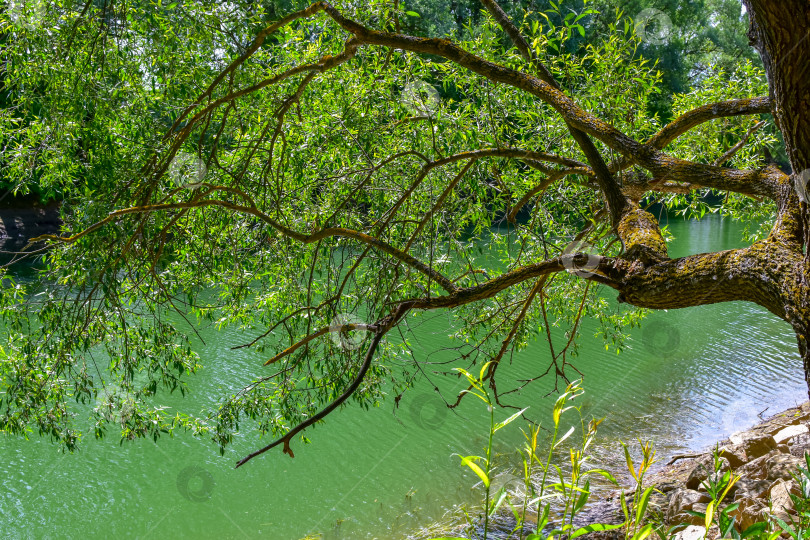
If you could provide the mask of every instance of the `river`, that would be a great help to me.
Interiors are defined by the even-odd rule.
[[[239,437],[223,458],[210,442],[183,435],[159,440],[119,444],[118,439],[93,440],[91,430],[78,453],[62,454],[46,440],[34,436],[28,441],[0,437],[0,531],[3,538],[259,538],[299,540],[309,534],[324,539],[401,538],[441,518],[458,503],[474,504],[481,494],[470,487],[476,482],[453,453],[482,454],[486,433],[485,412],[478,400],[468,399],[453,413],[444,408],[434,392],[417,388],[406,394],[395,412],[392,400],[369,412],[350,407],[332,414],[325,423],[308,432],[313,444],[296,443],[294,460],[275,450],[234,471],[235,460],[266,442]],[[576,366],[584,373],[583,411],[606,419],[600,428],[598,452],[610,467],[620,467],[618,440],[652,439],[662,455],[704,448],[718,438],[757,422],[758,413],[771,414],[807,399],[792,329],[761,308],[744,302],[652,313],[620,356],[605,350],[601,339],[591,337],[596,327],[586,322]],[[235,331],[210,332],[198,348],[205,369],[190,383],[195,402],[208,403],[245,383],[247,374],[256,374],[266,355],[229,348],[245,342],[245,334]],[[669,229],[677,239],[670,244],[670,253],[677,256],[742,246],[740,224],[709,215],[700,222],[671,219]],[[425,355],[446,345],[452,316],[445,313],[421,327],[415,349]],[[507,375],[522,378],[534,375],[549,355],[545,342],[534,343],[517,355]],[[552,398],[542,398],[549,386],[542,384],[521,396],[541,420],[549,417]],[[522,438],[515,425],[498,433],[496,449],[508,464]]]

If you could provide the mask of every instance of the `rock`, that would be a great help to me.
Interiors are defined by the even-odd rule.
[[[764,519],[764,512],[768,512],[765,504],[753,498],[748,497],[744,497],[737,500],[739,504],[738,508],[729,514],[735,517],[740,526],[743,531],[751,525]]]
[[[771,486],[771,482],[764,480],[758,480],[750,478],[742,478],[737,483],[737,490],[734,497],[734,501],[739,501],[745,498],[756,499],[762,498],[767,493]]]
[[[24,244],[29,239],[47,233],[58,234],[61,224],[59,203],[52,203],[42,207],[28,198],[17,198],[18,203],[9,208],[0,208],[0,239],[4,239],[1,246],[5,249],[12,249],[15,245]]]
[[[758,425],[750,430],[764,434],[774,435],[786,427],[798,424],[808,419],[808,412],[798,408],[792,408],[776,415]]]
[[[657,490],[663,493],[668,493],[674,491],[680,487],[680,483],[676,481],[670,481],[668,482],[664,482],[656,485],[656,490]]]
[[[729,439],[733,445],[741,445],[744,441],[747,436],[752,436],[754,433],[747,431],[740,431],[742,432],[737,432],[730,435]]]
[[[694,490],[699,488],[702,482],[706,480],[710,474],[714,473],[714,465],[713,456],[709,455],[696,461],[686,481],[686,487],[689,489]],[[721,466],[720,471],[724,472],[730,468],[729,461],[725,457],[721,457]]]
[[[741,444],[745,452],[746,457],[749,461],[765,455],[772,451],[777,449],[777,444],[772,435],[758,435],[745,439]]]
[[[667,519],[667,523],[671,526],[680,525],[703,525],[706,521],[702,518],[690,514],[684,513],[674,515],[671,519]],[[701,511],[696,509],[695,511]],[[703,505],[705,510],[705,505]]]
[[[776,449],[770,453],[751,461],[739,468],[736,472],[740,475],[748,479],[763,480],[767,479],[768,473],[767,475],[766,462],[771,458],[780,454]]]
[[[674,523],[677,516],[682,514],[685,515],[687,510],[693,510],[696,505],[710,502],[711,498],[706,494],[694,490],[681,488],[673,492],[669,500],[669,504],[666,513],[667,522]],[[688,521],[680,521],[677,523],[683,523]]]
[[[795,456],[803,458],[804,454],[810,452],[810,434],[804,434],[796,437],[791,441],[790,448],[790,453]]]
[[[802,424],[796,424],[784,428],[777,432],[773,437],[777,444],[783,443],[788,441],[799,435],[805,434],[810,431],[806,425]]]
[[[781,479],[774,483],[770,490],[771,505],[772,513],[777,517],[785,521],[790,521],[789,512],[794,510],[793,502],[790,496],[791,493],[795,495],[799,494],[799,488],[795,481],[786,481]]]
[[[804,464],[803,460],[795,456],[788,454],[777,454],[766,460],[766,476],[768,480],[775,481],[781,479],[788,480],[792,479],[799,466]]]
[[[777,450],[782,453],[789,454],[790,452],[790,447],[787,443],[777,444]]]
[[[731,468],[736,470],[747,462],[745,451],[742,445],[726,445],[718,449],[718,453],[723,457],[727,459]]]
[[[690,525],[681,531],[675,534],[672,540],[702,540],[706,534],[706,529],[704,526],[694,525]]]

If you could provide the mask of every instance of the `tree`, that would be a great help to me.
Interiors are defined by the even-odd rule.
[[[572,373],[579,319],[587,315],[600,320],[607,345],[622,348],[622,328],[639,320],[647,309],[668,309],[738,300],[758,303],[793,326],[810,384],[806,190],[810,141],[807,124],[808,5],[801,0],[774,3],[746,0],[752,38],[761,51],[770,84],[751,62],[706,76],[697,88],[674,98],[675,119],[663,127],[648,106],[662,79],[652,63],[636,55],[639,40],[630,21],[623,17],[605,26],[596,38],[571,53],[568,42],[587,33],[589,3],[530,14],[516,24],[494,0],[482,0],[488,15],[465,34],[438,38],[408,36],[400,31],[417,13],[395,0],[341,5],[318,2],[270,23],[267,11],[253,3],[219,5],[133,2],[52,5],[45,17],[49,34],[18,29],[3,51],[8,80],[32,114],[23,126],[9,113],[3,119],[8,148],[15,148],[6,171],[25,190],[27,177],[54,190],[64,201],[65,234],[38,237],[23,256],[40,258],[37,281],[15,283],[7,272],[2,305],[6,336],[0,366],[0,431],[19,435],[35,429],[72,449],[78,442],[74,416],[103,396],[92,412],[97,437],[119,424],[123,438],[154,437],[181,427],[211,438],[223,449],[246,426],[279,437],[238,464],[279,445],[292,457],[292,440],[351,400],[367,408],[393,393],[395,404],[416,380],[432,374],[408,349],[407,330],[426,313],[450,309],[463,323],[455,335],[460,364],[480,364],[500,406],[511,407],[511,391],[496,377],[500,363],[535,334],[548,335],[550,362],[537,376],[564,380]],[[242,346],[274,351],[264,369],[245,374],[246,387],[226,397],[208,415],[171,412],[160,404],[203,364],[191,346],[199,324],[239,325],[256,336]],[[720,212],[735,216],[771,216],[772,228],[746,248],[671,259],[658,221],[646,208],[655,201],[699,210],[707,193],[722,193]],[[767,115],[772,113],[783,134],[792,175],[767,162],[766,146],[776,144]],[[556,320],[569,322],[569,340],[556,349],[548,329]],[[612,289],[622,307],[617,311],[604,296]]]

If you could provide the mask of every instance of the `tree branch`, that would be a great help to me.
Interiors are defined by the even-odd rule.
[[[250,460],[283,443],[283,451],[291,457],[295,457],[289,443],[292,438],[305,429],[323,419],[348,399],[360,386],[370,366],[380,342],[390,329],[394,327],[410,309],[406,302],[397,306],[393,313],[377,322],[373,325],[369,325],[368,329],[374,329],[375,334],[366,353],[357,375],[348,388],[337,398],[317,414],[306,420],[290,430],[287,434],[261,449],[250,454],[236,463],[235,468],[238,468]]]
[[[295,457],[290,445],[292,438],[305,429],[316,423],[324,418],[349,398],[358,389],[364,378],[370,366],[377,348],[387,329],[376,332],[363,361],[357,375],[349,387],[337,398],[321,411],[290,430],[287,434],[259,450],[253,452],[237,462],[235,468],[239,468],[252,459],[283,443],[283,452],[287,454],[291,457]]]
[[[204,199],[192,202],[157,204],[126,208],[112,212],[106,217],[80,232],[66,237],[49,234],[42,235],[30,240],[31,244],[41,241],[49,240],[66,244],[72,243],[112,222],[117,218],[130,214],[141,214],[161,211],[192,208],[220,207],[255,216],[286,236],[305,244],[314,243],[325,238],[334,237],[350,238],[376,248],[418,271],[437,283],[448,292],[456,291],[456,287],[451,281],[433,268],[423,263],[409,254],[375,237],[355,230],[335,227],[325,228],[308,235],[300,233],[281,224],[254,206],[245,206],[215,199]]]
[[[606,201],[614,227],[618,224],[628,205],[628,201],[621,191],[603,158],[587,135],[577,128],[563,115],[566,124],[573,138],[585,155],[593,170],[594,175]],[[538,72],[541,80],[556,90],[562,92],[553,75],[531,50],[519,30],[500,7],[495,0],[481,0],[486,8],[508,35],[526,61],[533,65]]]

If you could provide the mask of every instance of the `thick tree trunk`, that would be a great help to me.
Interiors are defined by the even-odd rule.
[[[809,389],[810,389],[810,348],[808,345],[807,334],[807,329],[802,330],[796,329],[799,351],[802,357],[805,376],[805,380]],[[807,392],[810,396],[810,390]]]
[[[749,35],[752,44],[760,53],[768,75],[770,91],[773,100],[776,121],[785,138],[788,156],[793,167],[794,173],[800,173],[810,167],[810,123],[807,118],[810,111],[810,0],[744,0],[751,21]]]
[[[750,17],[749,39],[760,53],[767,72],[775,119],[784,137],[788,156],[793,170],[791,178],[800,196],[805,197],[810,176],[810,79],[810,0],[743,0]],[[786,318],[795,330],[810,396],[810,306],[808,302],[810,295],[807,278],[810,265],[800,246],[797,252],[799,259],[791,272],[785,272],[781,279],[785,298]],[[798,205],[797,197],[784,197],[780,202],[780,219],[791,219],[799,222],[793,229],[801,239],[802,244],[808,246],[808,215],[807,204]]]

